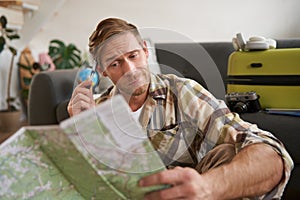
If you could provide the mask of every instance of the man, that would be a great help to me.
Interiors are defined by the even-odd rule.
[[[172,185],[172,187],[147,194],[144,199],[234,199],[243,197],[267,199],[280,198],[290,175],[293,163],[280,141],[271,134],[241,120],[238,115],[229,111],[224,102],[216,99],[200,85],[194,81],[177,77],[173,75],[153,75],[149,73],[147,60],[148,54],[146,43],[142,40],[136,27],[123,20],[114,18],[109,18],[100,22],[90,38],[90,51],[97,63],[97,70],[111,79],[114,85],[95,102],[92,93],[88,88],[91,84],[90,80],[83,82],[75,88],[68,107],[69,116],[79,114],[82,110],[89,109],[116,94],[121,94],[127,101],[133,113],[147,133],[149,138],[165,164],[170,169],[146,177],[140,180],[139,184],[141,187],[153,185],[166,184]]]

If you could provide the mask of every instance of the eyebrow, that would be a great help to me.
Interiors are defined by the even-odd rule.
[[[108,58],[105,60],[105,63],[109,63],[117,58],[115,57],[117,56],[113,56]],[[135,49],[131,51],[127,52],[124,54],[121,55],[130,54],[136,51],[142,50],[143,48],[139,49]]]
[[[108,63],[109,61],[109,63],[114,60],[115,60],[116,56],[114,56],[107,58],[105,61],[105,63]]]

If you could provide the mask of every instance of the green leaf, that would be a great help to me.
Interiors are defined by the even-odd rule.
[[[7,24],[7,20],[5,16],[2,15],[0,18],[0,22],[3,29],[4,28],[5,29]]]
[[[15,30],[6,28],[7,29],[5,29],[7,33],[15,33],[16,31]]]
[[[65,46],[64,42],[60,41],[62,40],[55,39],[53,40],[52,41],[51,39],[50,44],[58,44],[60,46]]]
[[[27,89],[22,89],[21,92],[22,97],[26,99],[28,99],[29,94],[29,90]]]
[[[26,66],[20,63],[17,63],[17,64],[19,67],[20,68],[24,69],[31,72],[31,67],[30,66]]]
[[[10,40],[19,39],[20,37],[20,36],[16,34],[10,35],[7,34],[7,36]]]
[[[81,60],[81,58],[80,54],[75,54],[74,52],[73,56],[79,61]]]
[[[2,36],[0,36],[0,53],[3,51],[6,43],[5,38]]]
[[[32,78],[23,77],[23,81],[26,86],[29,86],[31,82]]]
[[[73,64],[71,64],[72,66],[77,67],[80,65],[80,60],[76,59],[73,58],[75,57],[70,57],[70,62],[71,60]]]
[[[68,69],[77,67],[80,65],[81,57],[80,55],[81,51],[72,43],[68,45],[65,45],[65,43],[57,39],[53,39],[55,40],[51,40],[50,43],[48,50],[48,54],[52,59],[57,69]]]
[[[10,46],[8,47],[12,54],[15,56],[17,53],[16,49]]]

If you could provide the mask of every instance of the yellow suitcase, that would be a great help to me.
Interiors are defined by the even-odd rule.
[[[300,48],[289,48],[287,49],[273,49],[261,51],[233,52],[230,56],[228,62],[228,76],[227,93],[236,92],[244,92],[255,91],[260,97],[260,103],[263,108],[271,108],[300,109]]]

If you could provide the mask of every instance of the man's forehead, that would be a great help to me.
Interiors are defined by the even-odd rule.
[[[107,62],[111,61],[118,57],[127,53],[138,49],[142,49],[141,45],[137,39],[131,32],[126,32],[128,33],[118,34],[109,39],[104,43],[100,49],[101,49],[101,62],[103,62],[107,64]]]

